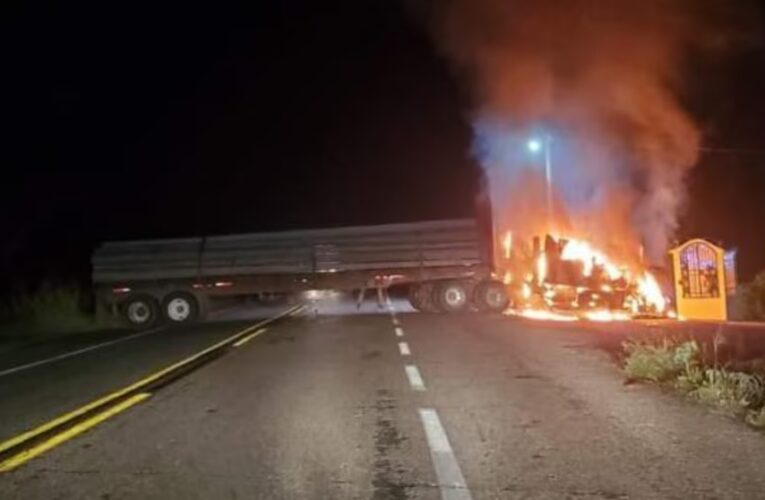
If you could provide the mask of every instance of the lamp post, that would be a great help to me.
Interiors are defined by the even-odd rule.
[[[551,146],[552,138],[546,133],[541,139],[537,138],[533,138],[528,141],[527,146],[529,150],[533,155],[543,150],[544,158],[545,175],[546,185],[546,202],[547,208],[548,230],[552,229],[553,219],[552,183],[551,170]]]

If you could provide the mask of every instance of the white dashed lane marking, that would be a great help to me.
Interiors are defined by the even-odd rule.
[[[426,436],[433,464],[438,481],[442,500],[473,500],[451,447],[447,436],[435,409],[421,408],[419,412]]]
[[[406,365],[405,370],[411,389],[417,391],[424,391],[426,390],[424,382],[417,367],[414,365]]]
[[[472,497],[443,427],[435,409],[421,408],[419,413],[424,428],[433,466],[438,480],[438,484],[442,500],[472,500]],[[416,365],[406,364],[405,370],[411,389],[415,391],[426,391],[425,385],[422,377]],[[395,313],[393,305],[388,296],[387,303],[396,336],[403,337],[404,332]],[[400,354],[407,357],[411,356],[411,352],[408,342],[398,342]]]
[[[402,356],[407,356],[411,355],[411,352],[409,346],[406,342],[399,342],[399,344],[398,344],[400,352]]]

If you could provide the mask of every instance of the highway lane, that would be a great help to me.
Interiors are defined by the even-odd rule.
[[[0,338],[0,378],[9,372],[24,371],[30,365],[45,364],[49,360],[76,356],[81,352],[94,350],[128,341],[161,331],[165,332],[172,330],[166,326],[159,325],[151,330],[138,332],[125,328],[100,329],[86,332],[51,335],[34,335],[27,339],[23,337],[13,338]],[[209,318],[203,325],[239,321],[252,321],[275,315],[289,304],[247,305],[223,304],[210,313]]]
[[[646,386],[623,384],[623,375],[604,352],[596,349],[604,332],[582,330],[576,325],[551,329],[531,323],[480,317],[460,317],[443,324],[440,317],[404,316],[403,325],[410,332],[413,351],[422,353],[420,364],[435,406],[439,409],[464,468],[465,477],[476,498],[765,498],[765,477],[761,474],[765,456],[765,437],[722,415]],[[441,332],[449,342],[443,343],[432,331]]]
[[[271,327],[267,332],[158,392],[139,405],[11,473],[0,475],[0,498],[358,498],[385,499],[426,498],[765,498],[765,437],[734,420],[649,387],[623,384],[623,375],[604,352],[595,348],[604,332],[573,327],[549,327],[508,318],[467,315],[391,314],[366,306],[362,314],[335,315],[333,306],[319,302],[315,308]],[[407,367],[415,367],[423,387],[419,387]]]
[[[157,328],[149,332],[138,334],[128,331],[103,332],[100,336],[97,332],[81,335],[59,338],[47,343],[33,343],[15,351],[5,351],[0,361],[0,442],[80,406],[203,349],[266,317],[273,316],[288,306],[262,308],[251,308],[249,313],[240,318],[239,309],[231,309],[228,315],[206,323],[182,328]]]
[[[164,390],[143,405],[19,470],[0,479],[0,497],[11,492],[33,497],[55,490],[63,497],[160,498],[211,498],[236,494],[258,498],[404,498],[410,489],[424,490],[418,498],[438,498],[426,448],[410,437],[421,433],[413,399],[419,396],[410,392],[398,357],[389,315],[353,316],[318,316],[310,314],[285,322]],[[38,481],[35,470],[45,471]],[[102,471],[94,475],[80,471]]]

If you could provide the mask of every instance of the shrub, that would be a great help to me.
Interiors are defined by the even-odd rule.
[[[49,285],[43,285],[34,292],[17,294],[5,304],[0,313],[0,325],[2,329],[0,333],[7,335],[14,335],[34,333],[59,333],[89,330],[105,326],[103,319],[98,319],[83,311],[84,297],[81,291],[74,287],[53,287]]]
[[[738,372],[728,372],[724,370],[714,369],[709,369],[704,372],[704,376],[701,380],[698,387],[691,393],[696,397],[702,401],[720,406],[735,408],[736,407],[748,407],[749,403],[745,397],[745,389],[751,375]]]
[[[732,371],[717,367],[707,368],[703,366],[698,343],[693,340],[682,342],[675,342],[665,339],[660,344],[632,342],[623,344],[626,354],[624,370],[631,379],[669,383],[693,397],[706,403],[736,411],[736,413],[743,415],[748,423],[756,427],[765,428],[765,374],[748,373]]]
[[[744,306],[743,308],[746,319],[757,320],[765,320],[765,271],[758,274],[752,282],[744,288],[742,299]]]
[[[659,344],[651,344],[632,342],[622,344],[627,355],[625,362],[625,371],[630,378],[638,380],[647,380],[655,382],[664,382],[676,378],[684,372],[690,372],[697,364],[699,348],[695,341],[688,341],[681,344],[665,339]]]

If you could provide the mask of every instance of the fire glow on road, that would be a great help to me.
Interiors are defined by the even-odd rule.
[[[623,311],[615,311],[603,309],[584,311],[557,311],[542,309],[508,309],[504,314],[508,316],[512,316],[541,321],[571,322],[580,321],[605,322],[613,322],[617,321],[621,322],[632,321],[635,319],[629,312]]]

